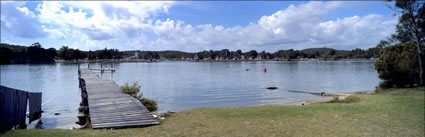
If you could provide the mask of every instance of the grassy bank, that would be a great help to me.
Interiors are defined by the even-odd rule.
[[[2,136],[58,136],[62,137],[67,136],[173,136],[424,136],[424,95],[425,87],[420,88],[400,89],[389,89],[373,94],[357,94],[356,96],[360,97],[360,101],[353,103],[320,103],[301,106],[297,105],[282,106],[274,105],[233,108],[205,108],[176,113],[172,116],[162,121],[161,125],[144,128],[138,128],[114,130],[40,130],[16,130],[8,132]]]

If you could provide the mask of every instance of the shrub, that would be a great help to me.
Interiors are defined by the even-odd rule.
[[[351,103],[358,102],[360,101],[360,97],[352,95],[350,95],[343,99],[340,99],[339,97],[335,97],[331,100],[327,102],[329,103]]]
[[[360,97],[352,95],[349,96],[344,99],[344,103],[350,103],[359,102],[360,101]]]
[[[418,58],[416,52],[416,46],[413,44],[395,44],[397,45],[386,47],[380,51],[380,58],[375,63],[375,69],[379,72],[379,77],[384,81],[379,85],[381,88],[402,87],[407,87],[412,86],[419,85],[419,71]]]
[[[156,111],[158,107],[157,108],[157,104],[155,100],[147,98],[143,98],[139,99],[142,104],[150,111]]]
[[[143,93],[141,92],[140,91],[141,86],[136,82],[134,82],[131,86],[127,83],[120,87],[122,91],[123,92],[128,94],[139,100],[149,111],[156,111],[158,107],[157,108],[157,104],[155,100],[146,98],[143,97]]]
[[[141,92],[139,96],[139,93],[141,86],[137,84],[139,83],[135,82],[130,86],[128,83],[126,83],[122,86],[120,87],[122,91],[123,92],[131,95],[135,97],[140,96],[142,96]]]

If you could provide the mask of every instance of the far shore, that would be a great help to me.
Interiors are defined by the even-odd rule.
[[[173,59],[175,60],[170,60],[144,59],[129,60],[119,59],[109,59],[89,60],[85,59],[83,60],[72,60],[54,59],[55,63],[65,63],[69,64],[88,63],[151,63],[155,62],[172,61],[180,61],[199,62],[246,62],[265,61],[284,61],[282,62],[291,61],[375,61],[376,59],[356,58],[352,58],[354,59],[343,59],[333,60],[313,59],[264,59],[256,59],[226,60],[197,60],[185,59],[181,60]]]

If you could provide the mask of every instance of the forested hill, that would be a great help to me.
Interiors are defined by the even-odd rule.
[[[16,45],[12,45],[3,43],[0,43],[0,47],[4,47],[8,48],[14,52],[16,52],[27,48],[27,46]]]
[[[1,64],[18,63],[50,63],[54,62],[54,59],[75,60],[88,59],[86,60],[109,59],[117,59],[132,60],[136,59],[149,60],[163,59],[174,60],[295,60],[309,58],[309,59],[332,60],[360,58],[379,58],[379,51],[381,48],[377,47],[364,50],[359,48],[351,50],[338,50],[330,48],[311,48],[300,50],[295,50],[291,49],[287,50],[281,50],[271,53],[263,51],[259,52],[253,50],[242,52],[241,50],[231,51],[227,49],[217,50],[206,50],[198,52],[188,52],[168,50],[164,51],[142,51],[138,50],[124,51],[120,51],[117,49],[105,49],[93,51],[83,51],[63,46],[59,49],[50,48],[45,50],[40,43],[35,43],[30,46],[13,45],[4,43],[0,43],[0,50]]]
[[[35,43],[28,47],[24,46],[17,45],[13,45],[2,43],[0,43],[0,64],[19,63],[54,63],[54,58],[57,57],[57,53],[56,49],[52,48],[46,49],[42,48],[40,44],[39,43]]]

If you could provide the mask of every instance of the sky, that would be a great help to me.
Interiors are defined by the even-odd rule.
[[[385,39],[395,32],[395,26],[398,22],[398,18],[388,6],[392,4],[380,1],[359,2],[353,1],[214,1],[98,1],[63,2],[58,1],[1,1],[1,42],[27,46],[38,41],[45,48],[52,47],[58,49],[63,46],[85,50],[96,50],[106,48],[116,48],[120,50],[176,50],[192,52],[204,50],[218,50],[225,49],[246,51],[251,50],[274,52],[283,49],[298,49],[326,47],[347,50],[358,48],[366,49],[376,46],[380,40]]]

